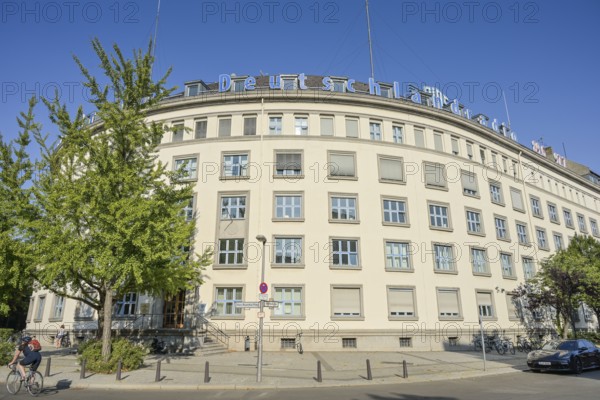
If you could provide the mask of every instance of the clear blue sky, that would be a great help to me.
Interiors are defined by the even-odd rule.
[[[596,118],[600,109],[600,34],[598,28],[600,4],[597,0],[555,1],[412,1],[370,0],[376,80],[438,84],[474,111],[506,121],[504,102],[497,92],[499,88],[505,91],[512,125],[522,144],[531,147],[531,140],[540,140],[562,154],[564,142],[568,158],[587,165],[600,173],[598,126]],[[212,82],[222,73],[251,74],[305,73],[353,77],[358,81],[367,81],[370,73],[364,0],[310,1],[220,1],[162,0],[158,33],[156,76],[172,65],[173,71],[168,83],[181,87],[184,81],[199,79]],[[56,87],[71,110],[82,103],[86,113],[93,110],[86,102],[79,72],[72,59],[74,53],[93,71],[97,71],[97,61],[90,45],[91,38],[98,37],[107,47],[115,41],[129,55],[134,48],[146,47],[153,32],[158,0],[4,1],[0,2],[0,132],[6,140],[17,136],[16,115],[27,107],[26,100],[33,93],[52,96]],[[45,109],[41,105],[36,112],[46,131],[56,138],[56,130],[45,117]]]

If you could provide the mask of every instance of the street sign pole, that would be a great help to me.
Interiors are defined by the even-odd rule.
[[[486,371],[486,351],[485,346],[486,348],[482,319],[481,313],[479,316],[479,320],[481,339],[481,344],[483,356],[483,370]]]
[[[264,312],[264,302],[261,298],[260,303],[259,320],[258,343],[258,349],[257,372],[257,382],[261,383],[262,377],[262,370],[263,348],[263,334]],[[265,282],[265,251],[266,237],[262,235],[259,235],[255,238],[262,243],[262,255],[261,278],[261,283]]]

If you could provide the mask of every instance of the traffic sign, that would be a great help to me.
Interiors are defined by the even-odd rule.
[[[268,294],[259,294],[258,296],[259,300],[263,300],[264,301],[268,300]]]
[[[268,285],[264,282],[262,282],[259,286],[260,293],[264,294],[267,293],[268,289]]]
[[[260,307],[260,303],[258,302],[236,302],[235,304],[236,308],[258,308]]]
[[[275,308],[279,307],[280,303],[281,302],[275,301],[266,301],[265,304],[266,307]]]

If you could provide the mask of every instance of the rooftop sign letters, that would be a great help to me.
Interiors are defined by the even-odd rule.
[[[532,141],[532,149],[537,153],[545,157],[547,157],[546,149],[545,146],[535,141]],[[556,163],[566,168],[567,166],[565,157],[555,152],[553,152],[553,157]]]

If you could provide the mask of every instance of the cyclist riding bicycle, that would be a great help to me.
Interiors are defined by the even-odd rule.
[[[10,368],[10,366],[16,363],[16,362],[22,352],[25,357],[16,364],[21,375],[21,379],[24,380],[26,376],[25,370],[24,366],[31,365],[32,371],[36,371],[40,364],[42,359],[42,354],[38,351],[34,351],[33,347],[30,343],[33,337],[25,336],[21,338],[21,343],[17,348],[14,355],[12,361],[8,364]]]

